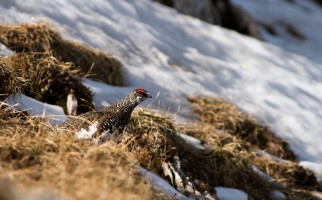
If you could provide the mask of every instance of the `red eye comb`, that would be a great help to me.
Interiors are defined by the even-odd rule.
[[[147,91],[141,88],[139,88],[135,90],[137,91],[135,92],[142,93],[146,93]]]

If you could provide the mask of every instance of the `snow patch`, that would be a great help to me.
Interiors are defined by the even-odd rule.
[[[179,133],[178,133],[180,137],[182,137],[185,141],[199,149],[206,149],[206,147],[202,144],[201,140],[200,140],[196,138],[185,134]]]
[[[13,106],[15,109],[27,111],[30,115],[39,116],[45,117],[47,119],[53,124],[59,124],[65,121],[66,121],[67,118],[64,112],[62,107],[45,103],[41,102],[37,100],[24,95],[14,95],[16,96],[11,96],[7,101],[8,104]]]
[[[215,187],[216,193],[217,196],[219,200],[248,200],[248,195],[244,192],[240,190],[232,188],[222,187]]]
[[[269,195],[270,199],[277,200],[284,200],[288,199],[286,195],[283,193],[277,190],[274,190],[270,192]]]

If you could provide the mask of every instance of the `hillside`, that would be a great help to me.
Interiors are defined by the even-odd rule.
[[[31,199],[39,198],[48,191],[52,199],[160,199],[175,198],[184,199],[184,195],[194,198],[243,199],[319,199],[321,188],[321,120],[321,79],[319,75],[322,69],[321,63],[308,55],[310,45],[306,45],[304,54],[287,46],[293,53],[286,51],[282,43],[265,36],[271,44],[207,23],[151,1],[105,1],[95,0],[89,3],[85,1],[56,2],[28,0],[21,4],[16,1],[0,2],[0,8],[3,13],[0,34],[1,47],[0,60],[2,85],[1,94],[1,174],[0,195],[10,199],[20,199],[24,197],[14,191],[21,190]],[[154,98],[136,110],[120,144],[107,143],[100,146],[92,146],[91,141],[78,141],[74,135],[76,130],[61,131],[56,125],[66,120],[66,99],[69,93],[75,93],[79,102],[78,112],[82,113],[97,107],[110,105],[138,86],[147,89]],[[189,180],[182,185],[175,183],[174,174],[179,174],[181,178]],[[160,185],[151,172],[168,181]],[[299,12],[298,4],[288,4],[284,2],[283,6],[295,6],[294,13]],[[251,8],[257,4],[249,2],[243,6],[255,13]],[[28,113],[12,110],[11,104],[21,110],[28,109]],[[319,10],[314,8],[310,10],[318,17]],[[311,2],[302,6],[311,6]]]

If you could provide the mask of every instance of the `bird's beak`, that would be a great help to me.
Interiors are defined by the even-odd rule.
[[[152,98],[152,96],[148,93],[146,93],[147,97],[148,98]]]

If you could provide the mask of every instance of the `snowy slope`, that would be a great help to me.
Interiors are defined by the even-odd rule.
[[[241,7],[253,16],[257,22],[271,25],[277,34],[273,35],[264,30],[263,28],[262,33],[266,41],[267,41],[290,51],[303,55],[317,62],[322,63],[322,59],[321,55],[322,49],[322,39],[321,34],[322,20],[322,7],[310,0],[297,0],[293,1],[281,0],[232,0],[233,3]],[[303,39],[298,38],[288,31],[289,26],[293,27],[305,38]]]
[[[123,62],[126,76],[129,83],[128,87],[114,87],[88,80],[84,83],[92,88],[96,95],[95,100],[98,106],[112,103],[124,96],[135,87],[145,87],[153,96],[160,95],[152,103],[152,107],[175,113],[185,117],[189,116],[191,112],[184,96],[189,95],[203,95],[222,96],[234,102],[244,110],[251,113],[274,128],[278,135],[290,141],[292,149],[299,155],[301,160],[307,161],[306,166],[310,166],[309,162],[322,163],[322,138],[321,134],[322,130],[322,92],[322,75],[322,65],[314,62],[305,57],[288,52],[270,44],[260,42],[256,40],[222,28],[205,23],[191,17],[182,15],[173,10],[147,0],[126,1],[112,0],[108,1],[98,0],[89,1],[83,0],[58,1],[42,0],[28,0],[21,2],[17,0],[0,0],[1,22],[15,22],[36,21],[40,19],[48,19],[61,27],[65,37],[83,41],[106,52],[113,54]],[[146,106],[149,102],[142,105]]]

